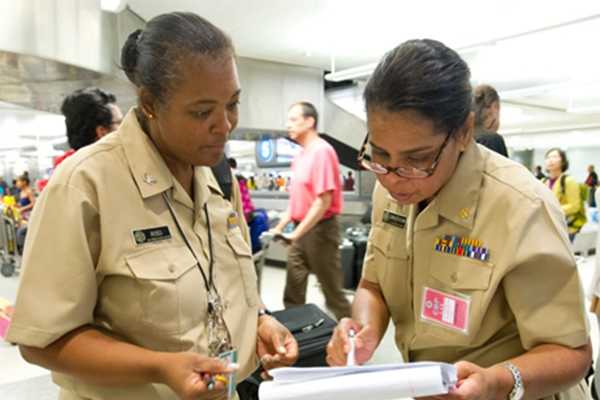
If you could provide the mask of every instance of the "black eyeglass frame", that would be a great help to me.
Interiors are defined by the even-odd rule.
[[[433,161],[431,166],[425,168],[413,167],[415,166],[390,168],[381,164],[372,161],[370,155],[366,154],[369,136],[369,132],[367,132],[357,159],[360,165],[366,169],[378,175],[386,175],[391,172],[392,172],[401,177],[412,179],[423,179],[433,175],[443,152],[452,135],[452,131],[449,131],[436,156]]]

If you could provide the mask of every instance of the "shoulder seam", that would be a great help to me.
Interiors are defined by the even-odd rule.
[[[116,145],[110,145],[110,147],[106,148],[95,149],[94,151],[84,157],[80,160],[78,160],[69,173],[66,179],[66,184],[72,187],[71,183],[72,177],[74,173],[78,170],[81,164],[82,164],[91,158],[101,153],[108,152],[113,150],[119,146]]]
[[[533,202],[535,202],[540,199],[536,196],[532,196],[519,189],[514,186],[510,185],[509,183],[504,180],[500,179],[496,176],[492,175],[489,171],[483,171],[483,174],[487,177],[505,186],[518,193],[529,200]],[[495,168],[494,171],[496,171],[503,168],[508,168],[513,166],[507,166],[505,167]]]

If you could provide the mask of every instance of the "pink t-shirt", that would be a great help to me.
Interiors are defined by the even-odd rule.
[[[324,215],[323,220],[341,212],[343,204],[341,188],[341,180],[339,162],[336,152],[331,145],[321,138],[317,138],[293,158],[292,166],[292,176],[289,190],[290,196],[289,208],[291,220],[301,221],[306,215],[312,204],[319,195],[328,191],[333,191],[331,205]]]

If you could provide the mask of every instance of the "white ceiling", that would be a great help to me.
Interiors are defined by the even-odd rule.
[[[407,39],[425,37],[437,39],[458,50],[471,67],[474,83],[490,83],[498,89],[503,100],[502,131],[507,134],[518,134],[556,129],[567,131],[583,127],[600,126],[600,54],[597,43],[600,36],[600,1],[576,0],[569,1],[505,0],[501,2],[466,0],[445,1],[423,0],[419,2],[384,0],[302,0],[215,0],[211,1],[185,0],[128,0],[129,6],[147,20],[161,13],[177,10],[194,11],[230,33],[240,56],[329,69],[333,57],[337,71],[378,61],[382,54]],[[360,101],[360,96],[354,95],[352,101]],[[353,107],[361,110],[362,104]]]
[[[458,49],[495,39],[530,31],[600,13],[600,1],[586,0],[559,0],[537,1],[509,0],[497,1],[465,0],[444,1],[440,0],[423,0],[415,2],[388,0],[190,0],[129,0],[128,5],[146,21],[159,14],[176,10],[193,11],[213,22],[231,35],[238,51],[241,56],[330,69],[330,56],[335,56],[337,68],[346,68],[375,61],[386,51],[405,40],[420,37],[428,37],[440,40],[452,47]]]
[[[458,50],[471,67],[474,83],[489,83],[498,88],[503,99],[501,122],[502,133],[514,135],[514,144],[523,147],[529,146],[524,134],[532,132],[578,132],[571,136],[575,142],[588,138],[580,132],[600,134],[600,53],[598,46],[600,31],[600,4],[599,0],[523,0],[483,1],[469,0],[439,1],[361,0],[127,0],[129,7],[147,21],[158,14],[176,10],[193,11],[213,22],[231,35],[240,56],[313,67],[330,71],[333,58],[337,71],[378,61],[382,54],[407,39],[422,37],[437,39]],[[27,147],[40,142],[52,143],[65,140],[63,116],[49,115],[0,103],[0,155],[16,147]],[[361,93],[353,93],[350,98],[340,100],[344,107],[362,114]],[[547,136],[538,135],[537,145],[543,147]],[[577,24],[564,24],[579,20]]]

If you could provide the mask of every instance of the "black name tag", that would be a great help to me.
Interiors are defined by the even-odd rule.
[[[133,236],[135,241],[137,245],[170,239],[171,235],[168,226],[161,226],[163,227],[158,227],[140,230],[133,230]]]
[[[383,222],[403,229],[405,227],[406,223],[406,217],[403,216],[398,214],[393,213],[389,211],[384,211],[383,218]]]

